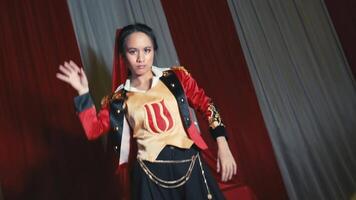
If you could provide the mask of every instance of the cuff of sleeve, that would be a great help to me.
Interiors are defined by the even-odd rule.
[[[93,106],[93,102],[91,97],[89,93],[89,92],[82,95],[77,96],[74,98],[74,102],[75,108],[78,113],[83,111]]]
[[[209,130],[211,134],[214,138],[215,139],[220,136],[222,136],[226,137],[227,140],[228,136],[227,138],[227,134],[226,130],[224,126],[217,126],[217,128],[216,126],[213,130],[210,126]]]

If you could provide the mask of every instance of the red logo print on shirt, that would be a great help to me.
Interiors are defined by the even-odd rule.
[[[152,133],[156,133],[157,134],[166,132],[170,130],[173,126],[173,121],[172,117],[165,104],[164,100],[160,100],[162,101],[154,103],[144,105],[145,111],[146,111],[149,128],[150,128]]]

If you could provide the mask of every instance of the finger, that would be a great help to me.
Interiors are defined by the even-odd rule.
[[[217,169],[217,173],[221,172],[220,171],[220,159],[218,157],[217,162],[217,167],[216,165]]]
[[[83,68],[80,68],[80,74],[86,81],[87,78],[85,72]]]
[[[81,80],[82,80],[84,85],[88,85],[88,80],[83,68],[80,68],[81,72],[80,70]]]
[[[224,173],[225,173],[222,165],[221,168],[221,181],[224,182]]]
[[[231,164],[229,168],[229,171],[228,180],[231,180],[233,175],[233,165]]]
[[[62,74],[58,73],[56,73],[56,77],[61,80],[65,82],[69,83],[69,78],[66,76]]]
[[[230,177],[230,165],[227,165],[226,170],[226,181],[228,181]]]
[[[225,176],[225,181],[229,181],[230,173],[231,171],[230,166],[231,168],[230,164],[227,163],[226,166],[226,176],[225,174],[226,178]]]
[[[71,71],[66,67],[62,65],[61,66],[60,64],[59,69],[62,73],[66,75],[70,75],[71,73]]]
[[[225,162],[222,166],[223,168],[223,181],[225,182],[227,179],[227,169],[228,171],[227,166]]]
[[[69,64],[74,68],[76,72],[80,72],[81,71],[77,64],[71,60],[70,60]]]
[[[66,67],[71,73],[76,72],[78,71],[75,71],[74,67],[72,67],[67,61],[66,63],[65,61],[64,66],[66,66]]]
[[[225,179],[225,181],[228,181],[229,179],[229,173],[230,169],[228,163],[226,166]]]
[[[73,70],[67,62],[63,62],[65,63],[62,65],[70,74],[74,72]]]
[[[234,161],[233,170],[233,175],[236,175],[237,173],[237,165]]]

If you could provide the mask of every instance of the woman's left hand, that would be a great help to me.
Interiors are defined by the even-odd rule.
[[[227,142],[225,137],[218,137],[217,140],[218,149],[217,162],[217,173],[221,172],[221,180],[224,182],[231,180],[233,176],[237,174],[237,166],[234,158],[230,150]]]

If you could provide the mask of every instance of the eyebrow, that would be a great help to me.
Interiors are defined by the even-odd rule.
[[[127,47],[127,50],[133,50],[131,49],[137,50],[139,48],[131,47]],[[151,46],[145,46],[147,47],[143,47],[143,49],[148,48],[154,48]]]

